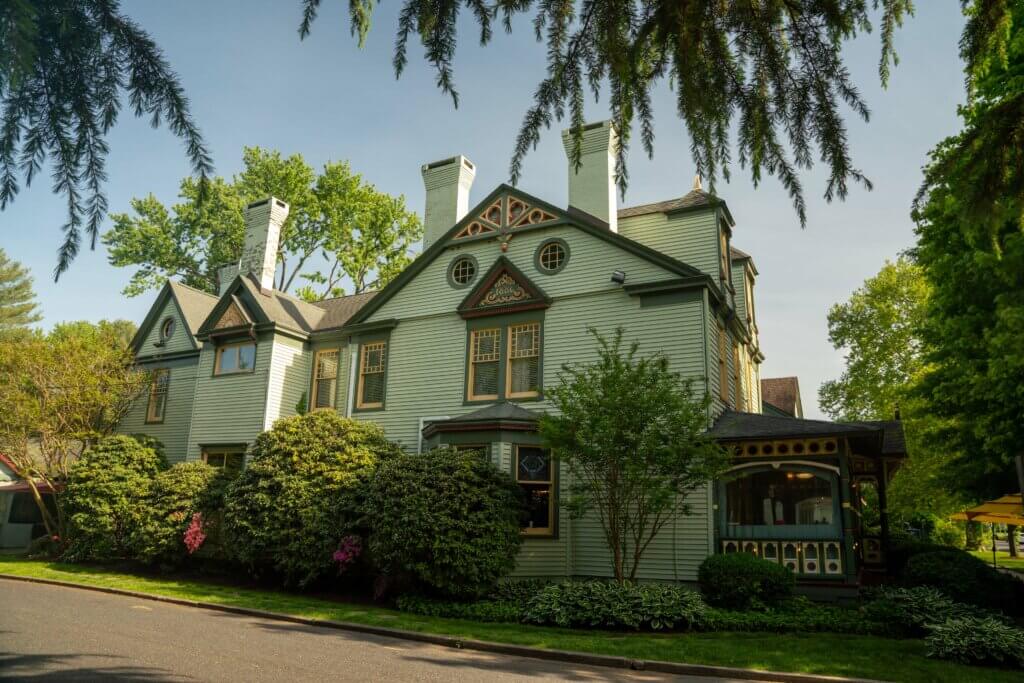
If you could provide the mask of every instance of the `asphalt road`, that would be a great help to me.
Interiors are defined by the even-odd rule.
[[[633,682],[683,680],[693,683],[725,679],[683,678],[454,649],[396,639],[281,622],[69,588],[0,580],[0,681],[288,681],[509,681],[548,680]]]

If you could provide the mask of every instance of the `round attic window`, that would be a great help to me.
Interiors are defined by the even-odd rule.
[[[451,285],[457,288],[465,287],[473,281],[477,273],[477,264],[475,259],[471,256],[459,256],[452,261],[448,271],[449,279]]]
[[[168,317],[161,323],[160,334],[161,341],[166,341],[174,334],[176,327],[176,321],[172,318]]]
[[[535,254],[535,264],[538,270],[545,274],[554,274],[560,272],[566,265],[568,258],[568,244],[563,240],[555,238],[546,241],[542,243]]]

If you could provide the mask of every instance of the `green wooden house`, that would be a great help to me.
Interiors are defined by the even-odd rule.
[[[607,334],[620,325],[644,353],[664,353],[674,370],[693,380],[714,399],[707,427],[735,452],[735,467],[727,476],[691,496],[689,513],[668,525],[647,551],[638,575],[645,580],[693,580],[701,560],[716,552],[750,551],[791,568],[807,584],[855,587],[863,570],[881,564],[886,520],[862,509],[862,486],[876,487],[884,510],[885,483],[904,454],[900,424],[837,424],[763,412],[753,258],[733,246],[735,223],[725,201],[701,189],[699,177],[685,196],[647,205],[618,209],[614,179],[616,134],[607,122],[585,128],[581,168],[569,170],[569,206],[562,208],[503,184],[472,207],[468,203],[476,167],[463,155],[422,166],[426,194],[424,250],[402,274],[378,292],[308,303],[272,289],[278,234],[289,207],[273,197],[247,206],[244,257],[221,272],[222,291],[215,297],[170,281],[161,292],[134,341],[139,366],[157,371],[149,394],[137,402],[122,431],[149,433],[163,441],[172,460],[203,459],[219,467],[242,468],[246,449],[258,433],[305,405],[379,423],[390,438],[412,453],[444,444],[481,450],[531,494],[532,510],[516,572],[521,577],[610,577],[610,556],[596,519],[572,519],[559,508],[559,488],[564,485],[557,458],[543,449],[536,432],[537,417],[550,407],[544,396],[563,364],[590,360],[595,353],[588,326]]]

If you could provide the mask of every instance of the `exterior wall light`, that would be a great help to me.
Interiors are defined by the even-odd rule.
[[[619,270],[615,270],[611,275],[611,282],[620,285],[624,284],[626,277],[625,271]]]

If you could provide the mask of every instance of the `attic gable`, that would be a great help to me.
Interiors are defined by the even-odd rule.
[[[214,330],[220,330],[243,326],[251,325],[253,321],[245,311],[242,305],[235,296],[231,296],[229,304],[212,328]]]
[[[203,320],[218,302],[216,297],[169,280],[164,285],[132,340],[131,347],[136,356],[163,355],[170,353],[178,353],[199,350],[195,338]],[[160,331],[162,323],[169,318],[174,321],[173,333],[169,339],[162,338]]]
[[[461,228],[450,238],[455,241],[478,236],[499,236],[524,227],[546,225],[558,220],[556,213],[542,206],[537,202],[531,202],[523,197],[511,192],[505,192],[488,203],[481,212],[479,205],[468,222],[464,220],[460,222]]]
[[[457,309],[460,317],[471,318],[550,307],[551,299],[515,266],[508,258],[500,256],[482,279],[481,283],[466,297]]]

